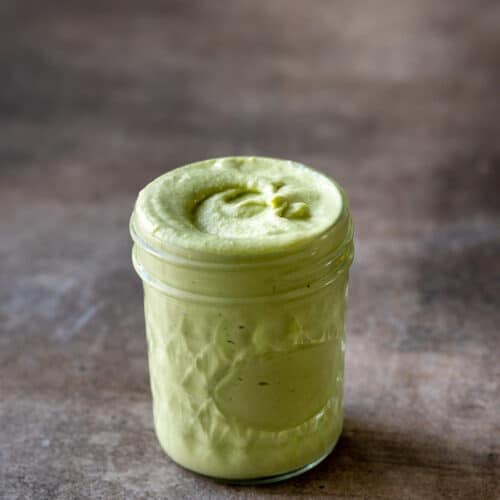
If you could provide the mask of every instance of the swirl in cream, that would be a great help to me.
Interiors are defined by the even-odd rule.
[[[286,185],[282,183],[266,183],[260,188],[245,186],[231,186],[209,195],[198,203],[194,210],[194,220],[196,225],[201,231],[227,238],[238,238],[246,231],[250,231],[255,236],[262,236],[280,232],[284,224],[284,219],[305,219],[309,217],[310,213],[308,204],[302,201],[294,201],[286,196]]]

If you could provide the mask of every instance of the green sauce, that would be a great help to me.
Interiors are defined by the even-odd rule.
[[[300,164],[276,159],[250,157],[239,157],[204,161],[173,170],[150,183],[139,195],[135,210],[136,223],[144,236],[155,246],[181,249],[185,251],[198,251],[218,254],[222,256],[250,255],[254,258],[265,253],[281,251],[302,245],[330,227],[342,212],[342,196],[337,186],[327,177]]]
[[[153,181],[140,192],[131,221],[131,229],[135,242],[133,256],[135,266],[144,281],[146,324],[156,432],[164,449],[177,463],[203,474],[226,479],[252,479],[287,473],[313,462],[329,452],[341,433],[345,311],[348,269],[352,259],[352,228],[345,197],[339,187],[325,176],[302,165],[284,160],[239,157],[210,160],[173,170]]]

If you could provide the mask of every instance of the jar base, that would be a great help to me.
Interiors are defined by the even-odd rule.
[[[337,443],[334,443],[321,457],[299,468],[284,473],[256,478],[239,479],[211,478],[220,483],[235,485],[261,485],[281,482],[302,474],[312,469],[318,465],[331,454]]]

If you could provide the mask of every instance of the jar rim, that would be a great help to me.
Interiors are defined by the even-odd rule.
[[[313,239],[296,248],[289,248],[285,251],[270,252],[266,254],[259,254],[257,260],[252,256],[225,256],[225,260],[212,260],[191,256],[185,257],[181,255],[183,249],[170,244],[169,247],[177,251],[167,252],[165,245],[160,249],[152,245],[142,237],[135,227],[133,213],[129,223],[129,231],[133,242],[148,253],[170,264],[184,267],[210,269],[222,271],[226,270],[263,268],[278,265],[287,265],[301,260],[305,253],[311,255],[312,248],[320,246],[334,231],[338,230],[341,222],[346,224],[344,230],[334,238],[335,243],[326,254],[333,255],[340,254],[342,250],[353,238],[353,227],[352,220],[347,211],[341,212],[348,217],[340,217],[330,227]],[[213,257],[212,253],[208,253],[204,256]]]
[[[346,194],[336,182],[324,174],[313,171],[329,180],[334,188],[334,201],[322,205],[321,220],[328,222],[304,231],[302,237],[266,241],[261,245],[245,245],[245,241],[251,241],[251,229],[248,237],[234,240],[230,237],[218,247],[203,244],[201,240],[195,245],[188,243],[183,247],[183,237],[169,237],[161,232],[162,219],[157,218],[156,225],[150,226],[148,219],[142,216],[148,213],[148,206],[142,213],[140,204],[136,203],[129,222],[129,230],[134,243],[132,258],[135,269],[144,282],[170,296],[192,300],[228,303],[266,302],[278,300],[287,300],[311,294],[329,285],[350,268],[353,256],[353,226]],[[157,193],[152,198],[151,211],[159,203]],[[300,164],[300,168],[312,169]]]
[[[137,256],[134,248],[132,252],[132,261],[134,268],[142,281],[158,291],[172,298],[207,304],[232,305],[261,304],[291,301],[315,294],[336,282],[339,277],[349,270],[351,264],[353,259],[353,240],[351,231],[351,237],[345,240],[334,255],[329,258],[327,263],[323,262],[321,267],[326,268],[345,254],[347,258],[343,260],[343,264],[337,267],[334,273],[330,273],[325,280],[313,282],[313,286],[309,285],[296,287],[289,290],[277,293],[276,292],[251,296],[217,295],[182,289],[167,283],[148,271]]]

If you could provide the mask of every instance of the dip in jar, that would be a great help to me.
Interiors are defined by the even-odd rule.
[[[164,450],[175,462],[195,472],[233,482],[270,482],[290,477],[311,468],[331,452],[342,430],[343,408],[344,336],[348,275],[353,256],[352,225],[345,194],[333,180],[297,162],[257,157],[234,157],[208,160],[178,168],[155,179],[140,192],[131,219],[134,267],[143,281],[148,352],[156,434]]]

